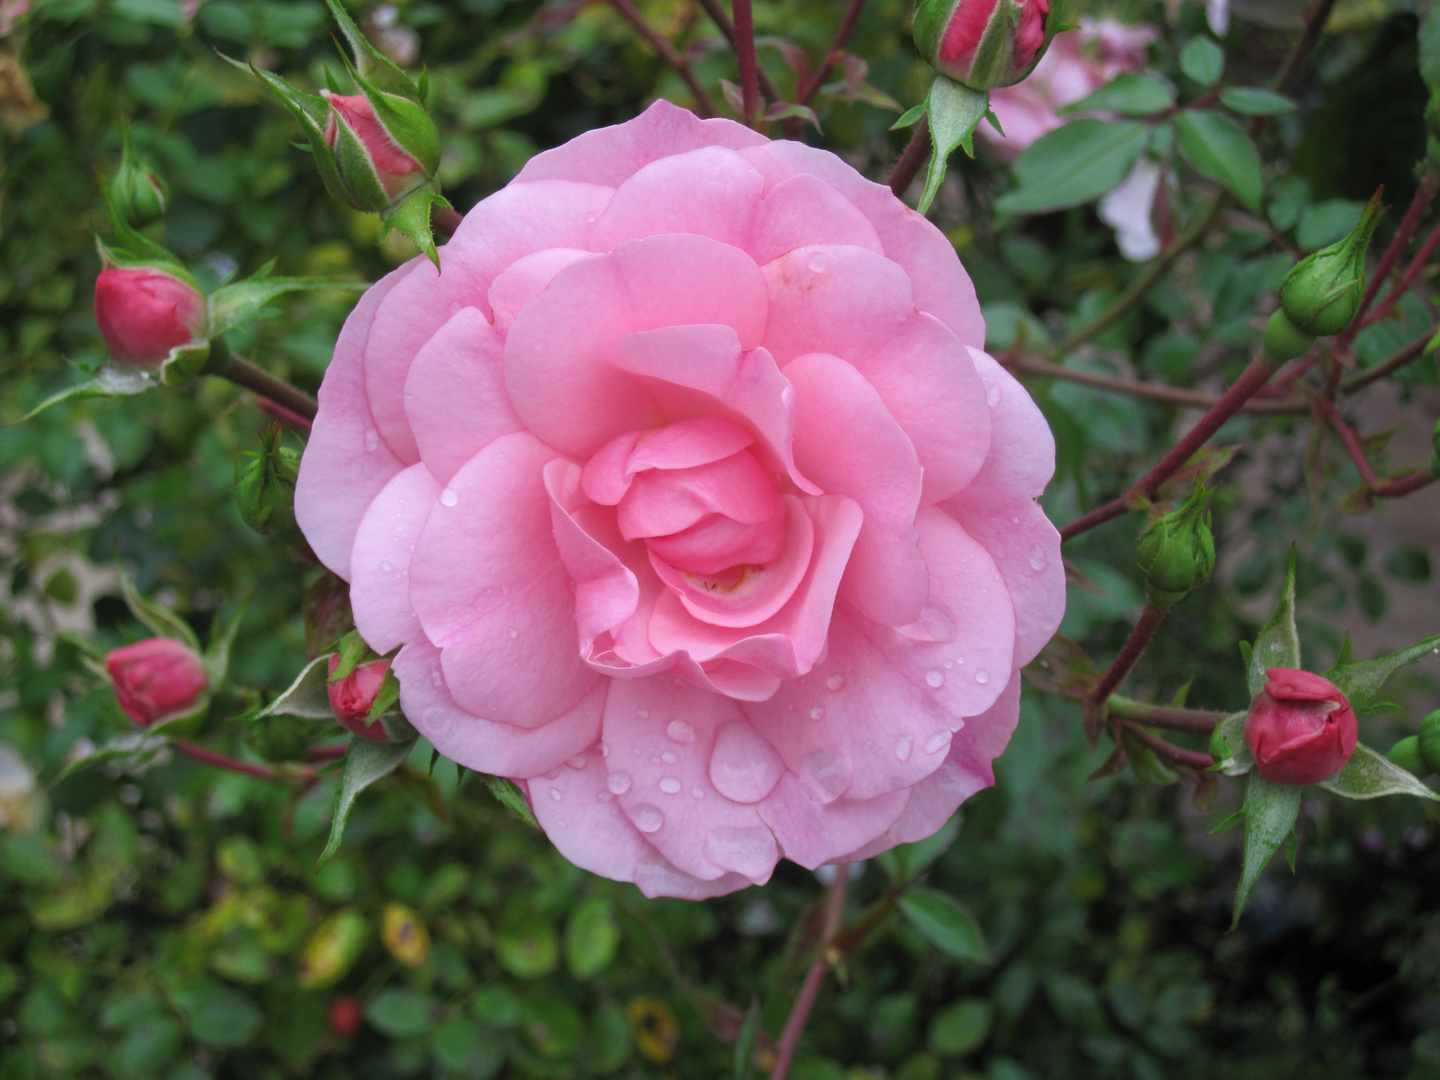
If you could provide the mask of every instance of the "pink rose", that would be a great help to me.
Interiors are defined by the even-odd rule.
[[[336,683],[327,683],[327,694],[337,721],[354,734],[369,740],[382,742],[391,741],[381,721],[368,722],[367,718],[381,690],[390,661],[382,659],[360,665],[345,678]],[[328,674],[333,676],[339,664],[339,655],[331,655],[328,664]]]
[[[1353,755],[1358,739],[1358,721],[1346,697],[1335,684],[1321,676],[1301,670],[1276,668],[1266,670],[1268,684],[1251,704],[1244,733],[1262,779],[1288,785],[1307,785],[1322,782],[1337,773]]]
[[[126,267],[106,266],[96,281],[95,312],[99,328],[111,355],[119,363],[131,367],[148,368],[160,365],[174,349],[196,340],[205,327],[206,309],[204,297],[189,283],[165,271],[146,267]]]
[[[324,133],[325,144],[334,149],[338,139],[338,124],[343,121],[367,150],[376,176],[385,192],[392,199],[403,193],[411,184],[416,174],[425,170],[417,160],[396,144],[377,118],[374,108],[364,95],[339,95],[323,89],[321,93],[331,107]]]
[[[923,218],[829,153],[660,103],[627,124],[589,132],[531,160],[513,183],[473,208],[441,255],[442,274],[420,258],[392,273],[363,296],[341,334],[298,479],[296,517],[321,561],[349,580],[357,628],[377,653],[395,650],[403,713],[442,753],[467,767],[521,781],[549,837],[575,864],[657,895],[707,897],[766,880],[782,855],[808,867],[859,858],[933,833],[968,795],[985,786],[1018,718],[1019,671],[1056,629],[1065,597],[1057,534],[1035,501],[1053,471],[1053,437],[1027,393],[981,350],[985,331],[973,289],[950,244]]]
[[[108,654],[105,663],[121,708],[137,724],[144,726],[183,715],[195,708],[207,688],[207,680],[200,658],[182,642],[167,638],[150,638],[116,649]]]

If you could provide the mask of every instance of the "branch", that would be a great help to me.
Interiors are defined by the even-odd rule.
[[[207,366],[206,372],[226,379],[265,398],[306,420],[313,421],[318,411],[318,405],[315,399],[261,368],[239,357],[230,356],[215,367]]]
[[[1427,169],[1401,222],[1369,280],[1356,316],[1350,325],[1339,337],[1341,345],[1348,345],[1367,322],[1365,317],[1376,297],[1389,278],[1440,186],[1440,173]],[[1403,282],[1397,282],[1386,299],[1386,309],[1404,292]]]
[[[897,198],[902,198],[923,166],[931,150],[931,138],[928,121],[923,117],[916,124],[911,138],[896,164],[889,181],[889,186]]]
[[[834,64],[843,56],[847,43],[868,0],[851,0],[830,47],[821,63],[797,89],[797,103],[806,106],[825,80]]]
[[[1178,731],[1207,735],[1211,734],[1218,723],[1228,715],[1223,712],[1147,704],[1113,693],[1106,701],[1109,713],[1127,719],[1135,720],[1150,726],[1163,727]]]
[[[717,113],[713,101],[695,75],[689,64],[672,43],[655,29],[629,0],[608,0],[611,4],[656,50],[670,67],[676,71],[689,87],[696,100],[696,111],[703,118],[714,117]]]
[[[1198,770],[1209,770],[1214,764],[1214,760],[1210,755],[1188,750],[1177,746],[1151,733],[1134,721],[1122,721],[1122,725],[1129,734],[1147,746],[1163,759],[1171,763]]]
[[[1300,67],[1317,42],[1337,0],[1315,0],[1306,15],[1305,25],[1300,38],[1285,61],[1270,88],[1280,93],[1297,73]]]
[[[735,27],[718,0],[699,0],[700,4],[732,48],[736,50],[737,42]],[[757,76],[760,87],[767,99],[772,102],[782,101],[782,96],[761,65],[757,63]]]
[[[1093,688],[1088,701],[1093,705],[1105,702],[1122,683],[1129,674],[1163,621],[1168,609],[1148,601],[1130,634],[1115,659]]]
[[[825,900],[821,934],[816,953],[787,1020],[777,1047],[775,1064],[769,1080],[785,1080],[794,1054],[827,972],[840,959],[832,946],[840,926],[848,884],[848,864],[835,865],[836,876],[829,886]]]
[[[1332,402],[1321,394],[1302,386],[1301,388],[1311,400],[1315,409],[1328,420],[1339,436],[1357,470],[1366,486],[1373,491],[1379,482],[1378,478],[1366,457],[1357,435],[1353,428],[1343,420]]]
[[[1419,470],[1371,487],[1372,493],[1377,496],[1387,498],[1398,498],[1403,497],[1434,483],[1440,478],[1426,470]]]
[[[241,774],[264,779],[288,781],[293,778],[308,778],[310,772],[281,773],[271,768],[246,762],[215,752],[188,740],[174,739],[169,743],[177,752],[194,760],[214,767]]]
[[[1013,371],[1040,377],[1054,378],[1092,387],[1204,410],[1213,407],[1219,400],[1218,395],[1201,391],[1172,387],[1166,384],[1116,378],[1067,368],[1032,357],[1011,354],[1001,358],[1002,364]],[[1276,415],[1308,413],[1309,405],[1297,398],[1286,398],[1250,400],[1242,406],[1242,411]]]
[[[760,114],[760,94],[759,90],[752,4],[750,0],[732,0],[734,15],[735,47],[739,68],[741,86],[743,121],[751,129],[757,128]]]

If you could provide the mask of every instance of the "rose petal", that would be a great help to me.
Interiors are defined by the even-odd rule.
[[[560,269],[581,258],[589,257],[589,251],[572,248],[551,248],[532,253],[517,260],[498,274],[490,286],[487,296],[496,333],[502,338],[507,334],[516,313],[545,288]]]
[[[532,728],[571,708],[593,686],[597,677],[578,656],[575,642],[574,601],[553,535],[549,501],[541,473],[556,454],[525,432],[500,437],[464,466],[441,494],[418,539],[410,570],[410,600],[428,639],[441,649],[446,684],[459,706],[487,718]]]
[[[862,800],[842,798],[823,804],[814,801],[795,774],[786,772],[776,791],[759,808],[761,818],[771,827],[787,858],[808,868],[813,869],[871,842],[888,830],[905,809],[910,793],[905,789]]]
[[[618,187],[605,212],[597,220],[591,238],[591,251],[610,251],[626,240],[668,233],[696,233],[745,250],[749,245],[752,217],[765,181],[753,166],[733,150],[711,146],[664,158],[645,165]]]
[[[357,630],[374,651],[385,655],[403,643],[423,639],[420,624],[411,607],[409,597],[409,571],[411,555],[426,520],[442,488],[423,464],[414,465],[397,474],[375,498],[358,528],[352,554],[350,601]]]
[[[748,248],[758,263],[763,264],[799,247],[821,244],[859,246],[883,255],[883,247],[872,225],[854,205],[817,177],[801,174],[781,181],[769,189],[755,213],[752,237]]]

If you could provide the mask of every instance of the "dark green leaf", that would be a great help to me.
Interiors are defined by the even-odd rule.
[[[245,1045],[257,1034],[263,1021],[263,1014],[249,997],[218,982],[204,981],[185,988],[175,994],[175,1004],[184,1016],[196,1041],[213,1048],[228,1049]]]
[[[481,774],[482,778],[494,797],[509,810],[532,827],[539,828],[525,795],[515,783],[509,779]]]
[[[413,741],[404,743],[378,742],[357,737],[352,739],[344,760],[340,786],[337,794],[328,842],[316,866],[323,866],[337,851],[342,840],[346,822],[355,799],[362,790],[392,772],[402,764],[413,747]]]
[[[1230,118],[1214,112],[1183,112],[1176,116],[1174,123],[1181,151],[1188,161],[1201,173],[1227,187],[1246,208],[1256,213],[1260,211],[1263,183],[1259,153],[1250,137]]]
[[[1225,61],[1223,50],[1216,43],[1205,37],[1197,37],[1189,42],[1180,54],[1180,63],[1183,72],[1197,83],[1207,87],[1215,85],[1223,72]]]
[[[1221,92],[1220,99],[1222,104],[1233,111],[1246,115],[1275,115],[1294,111],[1297,106],[1291,99],[1267,90],[1252,88],[1227,88]]]
[[[1355,710],[1361,710],[1368,707],[1390,676],[1402,666],[1418,661],[1428,655],[1440,655],[1440,636],[1435,636],[1386,656],[1363,662],[1346,664],[1326,672],[1325,676],[1339,687]]]
[[[439,1003],[431,995],[408,989],[386,988],[375,996],[366,1006],[365,1013],[367,1020],[380,1031],[395,1038],[408,1038],[423,1034],[432,1028],[439,1016]]]
[[[1112,190],[1122,182],[1146,144],[1149,129],[1139,121],[1108,122],[1096,119],[1078,119],[1045,135],[1030,146],[1014,164],[1019,187],[998,201],[997,208],[1005,214],[1037,213],[1088,202]]]
[[[1113,112],[1129,116],[1146,116],[1162,112],[1176,104],[1173,90],[1153,74],[1124,73],[1079,101],[1056,110],[1061,115],[1074,112]]]
[[[565,926],[564,949],[567,967],[576,978],[583,979],[597,974],[609,967],[617,954],[620,938],[620,930],[612,905],[601,897],[591,897],[583,900],[572,909]]]
[[[121,398],[135,395],[154,388],[159,384],[150,374],[106,364],[96,376],[61,390],[48,397],[23,417],[21,421],[31,419],[53,406],[69,400],[88,398]]]
[[[899,907],[908,920],[926,939],[948,954],[959,959],[989,964],[990,958],[981,929],[969,910],[948,894],[930,888],[911,888],[900,898]]]
[[[1258,771],[1252,771],[1247,782],[1245,801],[1245,847],[1242,873],[1235,897],[1232,927],[1237,925],[1262,870],[1292,831],[1298,818],[1302,789],[1294,786],[1271,783],[1260,777]]]

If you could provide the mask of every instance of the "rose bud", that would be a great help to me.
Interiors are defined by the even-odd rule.
[[[1270,668],[1266,673],[1269,680],[1264,690],[1252,701],[1245,727],[1245,737],[1255,759],[1260,776],[1267,781],[1298,786],[1318,783],[1333,776],[1344,766],[1355,750],[1358,734],[1356,715],[1341,690],[1326,678],[1308,672],[1284,668]]]
[[[1335,335],[1347,329],[1357,314],[1365,288],[1365,258],[1369,243],[1383,212],[1377,193],[1366,206],[1359,221],[1350,233],[1339,241],[1312,254],[1292,268],[1280,284],[1279,295],[1284,316],[1301,332],[1317,337]]]
[[[96,319],[111,356],[122,365],[138,368],[157,368],[178,348],[201,340],[206,322],[206,301],[195,286],[172,273],[157,268],[106,266],[97,278],[95,298]]]
[[[368,722],[367,718],[380,692],[390,665],[390,660],[381,659],[360,665],[343,679],[327,684],[327,693],[337,720],[355,735],[374,741],[390,741],[390,737],[379,720]],[[329,675],[334,676],[341,658],[336,654],[330,657],[328,667]]]
[[[122,157],[119,169],[108,185],[111,203],[131,224],[140,225],[156,220],[164,214],[168,200],[168,192],[162,178],[141,159],[134,150],[128,125],[122,127]]]
[[[150,638],[112,651],[106,658],[106,666],[122,709],[137,724],[144,726],[186,715],[194,711],[207,688],[207,678],[200,658],[182,642],[167,638]]]
[[[338,1038],[349,1038],[359,1031],[363,1018],[363,1008],[360,999],[353,995],[344,995],[334,999],[331,1003],[328,1012],[328,1020],[331,1033]]]
[[[1418,775],[1424,775],[1434,772],[1440,772],[1440,709],[1430,712],[1422,721],[1416,739],[1416,749],[1425,771],[1410,769]]]
[[[294,545],[301,545],[304,541],[295,522],[293,506],[295,484],[298,473],[300,454],[297,450],[281,445],[282,431],[276,423],[260,433],[261,450],[257,452],[246,451],[236,463],[236,497],[242,518],[251,529],[263,536]]]
[[[1030,72],[1044,51],[1047,39],[1046,24],[1050,6],[1048,0],[920,0],[915,12],[914,39],[921,55],[941,74],[972,89],[983,91],[1018,83]]]
[[[331,107],[324,134],[325,143],[335,154],[335,163],[342,184],[353,205],[362,210],[383,211],[419,182],[429,178],[438,164],[438,132],[421,105],[397,98],[387,104],[389,125],[383,122],[366,95],[339,95],[326,90],[321,93]],[[402,141],[411,145],[415,155],[401,145]]]
[[[1137,563],[1145,576],[1148,596],[1158,606],[1169,607],[1191,591],[1207,583],[1214,569],[1215,553],[1207,504],[1214,490],[1197,485],[1195,492],[1184,505],[1150,523],[1139,538]]]

